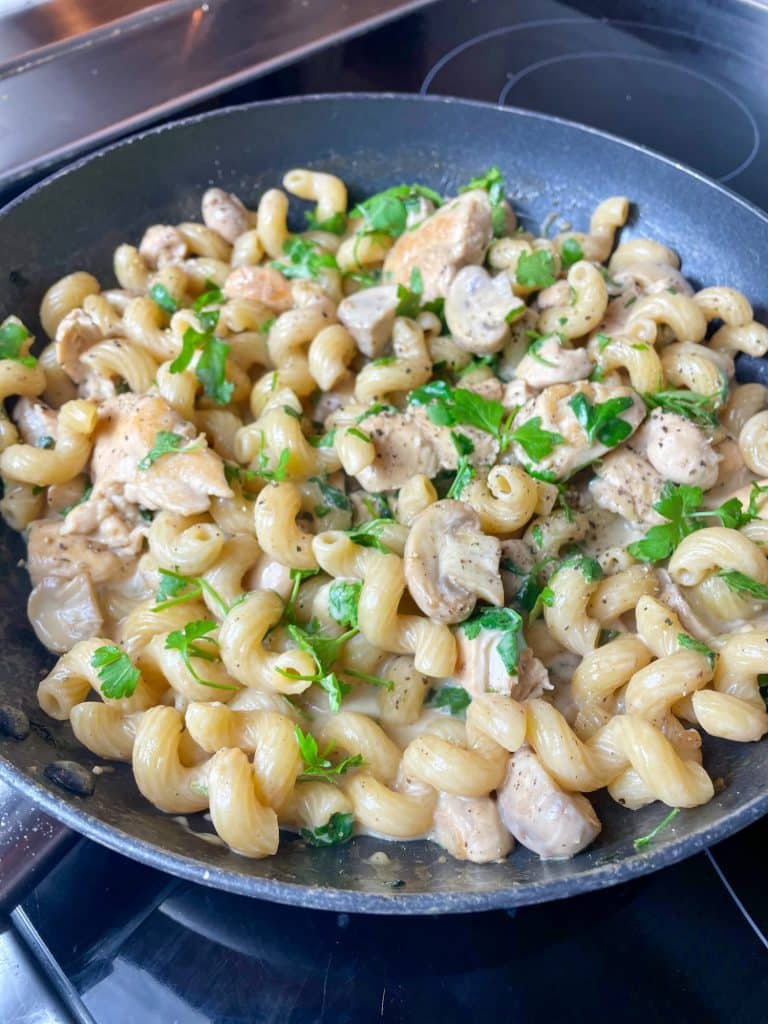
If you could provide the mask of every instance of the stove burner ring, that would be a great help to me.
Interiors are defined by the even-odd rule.
[[[435,79],[449,63],[466,51],[482,43],[510,34],[526,30],[571,26],[584,26],[589,20],[582,17],[564,17],[562,18],[534,19],[520,24],[502,26],[477,35],[456,45],[437,60],[425,77],[419,91],[423,95],[428,94]],[[759,127],[754,116],[745,103],[721,82],[689,68],[684,64],[636,54],[625,54],[618,50],[601,52],[600,56],[645,60],[650,63],[654,62],[699,79],[718,91],[736,105],[746,118],[752,132],[751,150],[738,166],[724,175],[717,175],[715,179],[726,183],[746,169],[758,153],[761,139]],[[621,28],[641,29],[646,32],[686,39],[724,54],[755,63],[750,57],[725,47],[709,38],[700,37],[680,29],[670,28],[630,19],[607,19],[599,20],[599,25]],[[499,102],[505,102],[510,90],[521,78],[544,65],[578,57],[590,56],[586,53],[573,54],[562,54],[530,66],[515,74],[502,91]]]
[[[752,113],[742,100],[718,80],[677,62],[640,54],[629,54],[616,51],[581,51],[554,56],[534,63],[511,75],[499,95],[498,101],[499,105],[506,105],[510,93],[515,86],[526,77],[548,67],[576,60],[598,60],[602,59],[619,60],[625,63],[638,62],[665,68],[705,83],[725,97],[739,109],[749,124],[752,133],[751,148],[745,158],[734,168],[724,174],[717,175],[715,179],[723,183],[742,173],[754,159],[759,150],[761,138],[760,129]]]

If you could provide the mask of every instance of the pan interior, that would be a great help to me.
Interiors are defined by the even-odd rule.
[[[574,125],[518,111],[462,102],[410,97],[347,96],[281,101],[221,112],[148,133],[87,160],[30,192],[0,215],[0,242],[6,266],[0,282],[0,314],[17,313],[34,330],[44,288],[65,273],[82,268],[111,283],[111,254],[122,241],[137,242],[145,225],[199,219],[200,194],[212,184],[236,192],[251,206],[263,189],[278,185],[286,169],[303,165],[339,174],[349,185],[352,200],[402,182],[419,182],[448,193],[494,164],[500,166],[522,222],[537,229],[551,216],[585,230],[593,207],[608,195],[627,194],[636,206],[624,237],[650,235],[682,253],[684,274],[696,284],[730,284],[746,292],[760,316],[764,284],[759,257],[768,242],[768,222],[759,212],[717,186],[646,151]],[[98,840],[173,873],[238,892],[311,906],[401,913],[467,910],[540,901],[610,884],[676,860],[749,823],[768,807],[764,781],[768,764],[768,744],[705,743],[705,764],[726,785],[709,805],[680,814],[649,851],[637,855],[631,839],[649,831],[666,813],[659,804],[631,814],[599,795],[595,802],[604,830],[592,848],[571,861],[543,863],[519,846],[505,863],[479,866],[456,861],[428,842],[388,843],[365,837],[341,847],[314,851],[295,839],[284,837],[277,857],[261,861],[243,859],[219,845],[203,815],[180,819],[158,813],[138,795],[128,765],[111,765],[97,777],[95,794],[84,800],[55,787],[42,773],[47,763],[64,757],[92,768],[100,761],[74,741],[69,726],[47,719],[36,705],[35,687],[51,660],[36,640],[24,612],[29,587],[20,539],[5,527],[0,555],[0,703],[25,709],[34,725],[28,740],[0,739],[0,773],[66,822]]]

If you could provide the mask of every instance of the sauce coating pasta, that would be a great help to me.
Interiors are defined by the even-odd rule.
[[[285,829],[320,847],[366,833],[398,841],[428,837],[455,857],[482,863],[506,858],[517,841],[544,858],[572,857],[594,840],[601,826],[587,795],[602,788],[630,810],[658,801],[672,808],[695,808],[715,795],[702,758],[702,734],[738,742],[759,741],[768,730],[762,683],[768,676],[768,516],[768,390],[734,382],[734,356],[767,354],[768,335],[745,296],[724,284],[694,292],[671,249],[650,239],[617,240],[630,210],[626,197],[609,197],[594,210],[588,230],[540,237],[518,226],[497,167],[448,198],[422,185],[396,185],[349,208],[346,184],[334,175],[298,168],[250,204],[216,187],[202,197],[201,223],[156,224],[114,252],[115,286],[80,269],[53,283],[42,298],[39,318],[48,340],[36,359],[31,332],[12,314],[0,326],[0,386],[9,406],[0,419],[1,512],[9,526],[26,534],[32,590],[27,613],[41,643],[60,657],[37,691],[41,706],[99,757],[129,763],[142,796],[169,815],[208,811],[216,833],[233,851],[252,858],[275,854]],[[302,232],[289,225],[291,198],[313,204]]]

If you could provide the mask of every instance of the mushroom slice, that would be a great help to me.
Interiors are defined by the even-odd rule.
[[[503,588],[499,570],[501,546],[497,538],[482,533],[478,514],[467,503],[451,500],[441,500],[431,505],[416,517],[409,533],[404,552],[404,568],[408,589],[419,608],[433,620],[448,624],[461,622],[471,614],[478,598],[500,607],[503,603]]]
[[[445,302],[445,317],[453,339],[462,349],[479,355],[498,351],[509,336],[510,328],[506,318],[511,311],[524,304],[513,293],[508,279],[504,273],[492,278],[483,267],[470,265],[458,271],[449,288]]]
[[[87,573],[81,573],[66,581],[57,576],[44,577],[32,590],[28,603],[28,616],[38,639],[50,650],[60,654],[70,650],[75,643],[98,635],[103,625],[103,617],[91,578]]]
[[[338,307],[337,314],[340,321],[352,335],[360,351],[368,357],[378,357],[385,349],[391,337],[398,303],[397,290],[394,285],[383,285],[361,290],[343,299]]]

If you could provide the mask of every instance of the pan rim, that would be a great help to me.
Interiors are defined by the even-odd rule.
[[[72,830],[107,847],[175,877],[228,892],[284,904],[325,910],[396,915],[473,912],[542,903],[618,884],[678,862],[739,831],[768,812],[768,792],[758,795],[711,826],[667,843],[660,850],[632,854],[618,862],[597,864],[575,877],[504,885],[493,890],[377,893],[354,889],[315,887],[303,883],[264,878],[210,864],[138,838],[60,798],[0,754],[0,778]],[[386,102],[445,105],[501,111],[513,117],[548,123],[604,140],[659,162],[681,175],[697,181],[737,204],[768,228],[768,214],[733,191],[696,170],[640,144],[567,119],[514,107],[453,97],[391,92],[340,92],[287,97],[228,106],[146,129],[81,157],[28,188],[0,209],[0,222],[18,206],[56,182],[115,151],[172,130],[261,108],[339,102]]]

